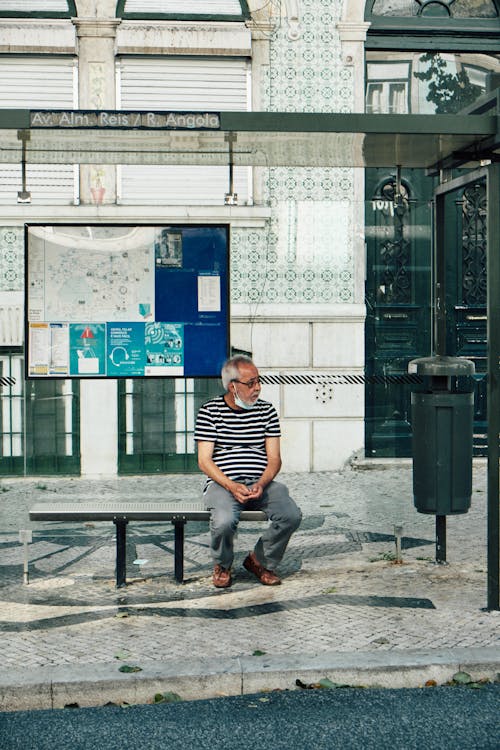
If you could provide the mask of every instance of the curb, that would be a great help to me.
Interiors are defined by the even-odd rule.
[[[313,684],[326,677],[333,683],[352,686],[395,688],[421,687],[429,680],[442,684],[450,681],[457,672],[467,672],[473,680],[487,679],[494,681],[500,680],[500,653],[496,647],[394,652],[390,651],[342,653],[332,652],[319,655],[303,655],[192,659],[145,664],[138,672],[120,673],[118,662],[97,664],[45,667],[26,672],[7,670],[0,675],[0,711],[56,709],[77,705],[81,707],[99,706],[107,703],[124,704],[151,703],[156,693],[176,692],[184,700],[196,700],[279,690],[295,690],[297,678],[306,684]]]

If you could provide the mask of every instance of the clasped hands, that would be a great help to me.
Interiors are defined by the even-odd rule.
[[[239,503],[244,504],[250,501],[259,499],[262,495],[263,491],[263,487],[258,482],[250,486],[239,483],[234,483],[230,490],[232,495]]]

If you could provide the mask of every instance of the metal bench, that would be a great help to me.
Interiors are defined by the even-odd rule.
[[[67,522],[73,521],[114,522],[116,529],[116,586],[120,588],[126,585],[126,528],[129,521],[154,522],[170,521],[174,527],[174,575],[177,582],[182,583],[184,579],[184,526],[189,521],[210,521],[210,512],[202,504],[178,504],[123,502],[84,502],[80,503],[70,502],[61,502],[57,503],[40,503],[33,506],[29,512],[30,521],[44,521]],[[265,512],[242,510],[240,521],[266,521]]]

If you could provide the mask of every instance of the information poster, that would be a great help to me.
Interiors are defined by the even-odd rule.
[[[228,320],[228,280],[229,234],[227,225],[176,225],[152,226],[31,224],[26,226],[26,339],[27,343],[26,372],[28,378],[69,377],[189,377],[218,376],[229,349]]]

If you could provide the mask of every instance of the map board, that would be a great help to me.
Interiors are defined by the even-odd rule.
[[[207,377],[218,376],[229,349],[229,290],[228,286],[229,232],[227,225],[98,225],[28,224],[26,230],[26,377],[33,378]]]

